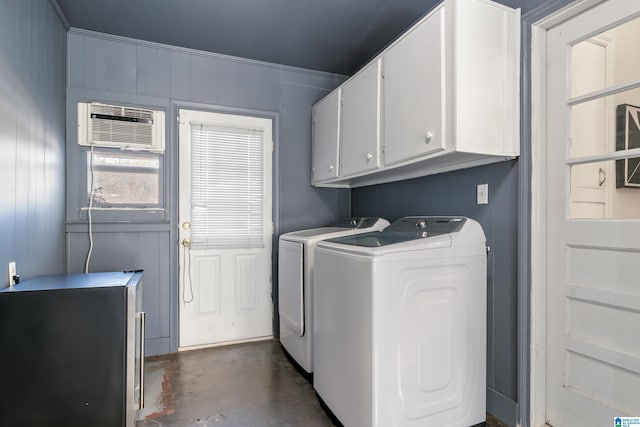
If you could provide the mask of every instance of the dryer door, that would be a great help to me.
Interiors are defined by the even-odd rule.
[[[303,289],[304,247],[302,243],[285,240],[280,240],[279,245],[279,277],[278,281],[279,287],[278,297],[280,318],[296,335],[303,336],[305,328],[304,319],[304,293]]]

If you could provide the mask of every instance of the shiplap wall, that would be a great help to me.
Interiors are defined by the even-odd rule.
[[[67,165],[68,181],[67,214],[68,268],[70,272],[82,271],[88,246],[87,225],[78,209],[84,204],[80,182],[85,178],[81,166],[81,156],[76,141],[76,103],[80,100],[118,102],[164,109],[167,113],[167,158],[165,164],[168,215],[166,221],[118,223],[101,222],[94,225],[94,250],[90,270],[95,271],[141,268],[145,270],[144,293],[144,308],[147,313],[147,355],[175,351],[177,343],[177,223],[177,140],[174,123],[177,108],[207,109],[239,113],[249,112],[274,118],[276,123],[274,165],[274,217],[276,235],[293,230],[327,225],[349,214],[349,190],[317,189],[310,186],[311,126],[311,106],[345,80],[342,76],[263,63],[84,31],[71,28],[68,38],[69,58],[67,97]],[[277,280],[274,280],[274,297],[277,302]]]
[[[16,261],[19,273],[23,279],[44,274],[59,274],[65,272],[64,211],[65,190],[64,139],[65,135],[64,118],[65,105],[66,31],[48,1],[34,0],[6,0],[0,2],[0,225],[1,242],[0,248],[0,287],[7,287],[7,262]]]

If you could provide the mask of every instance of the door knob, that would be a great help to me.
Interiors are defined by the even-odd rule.
[[[191,242],[189,238],[186,238],[182,240],[181,244],[185,247],[189,247],[191,246]]]
[[[186,221],[188,222],[184,222],[182,223],[182,227],[185,231],[186,230],[190,229],[191,225],[190,226],[190,222]]]

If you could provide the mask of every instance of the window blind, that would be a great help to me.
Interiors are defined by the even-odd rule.
[[[205,124],[191,123],[191,240],[193,245],[220,248],[250,248],[263,246],[263,206],[264,202],[263,187],[263,134],[261,130],[237,128]]]

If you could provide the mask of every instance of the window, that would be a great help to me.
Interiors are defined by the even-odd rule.
[[[86,196],[87,206],[93,197],[92,206],[99,208],[158,208],[163,206],[161,171],[163,156],[160,154],[100,149],[102,150],[87,151],[87,192]]]
[[[574,219],[640,219],[640,88],[637,79],[637,68],[632,60],[637,57],[637,37],[640,33],[640,18],[636,18],[572,45],[570,55],[570,81],[572,98],[568,99],[571,123],[567,156],[567,164],[570,169],[570,188],[571,194],[570,217]]]

